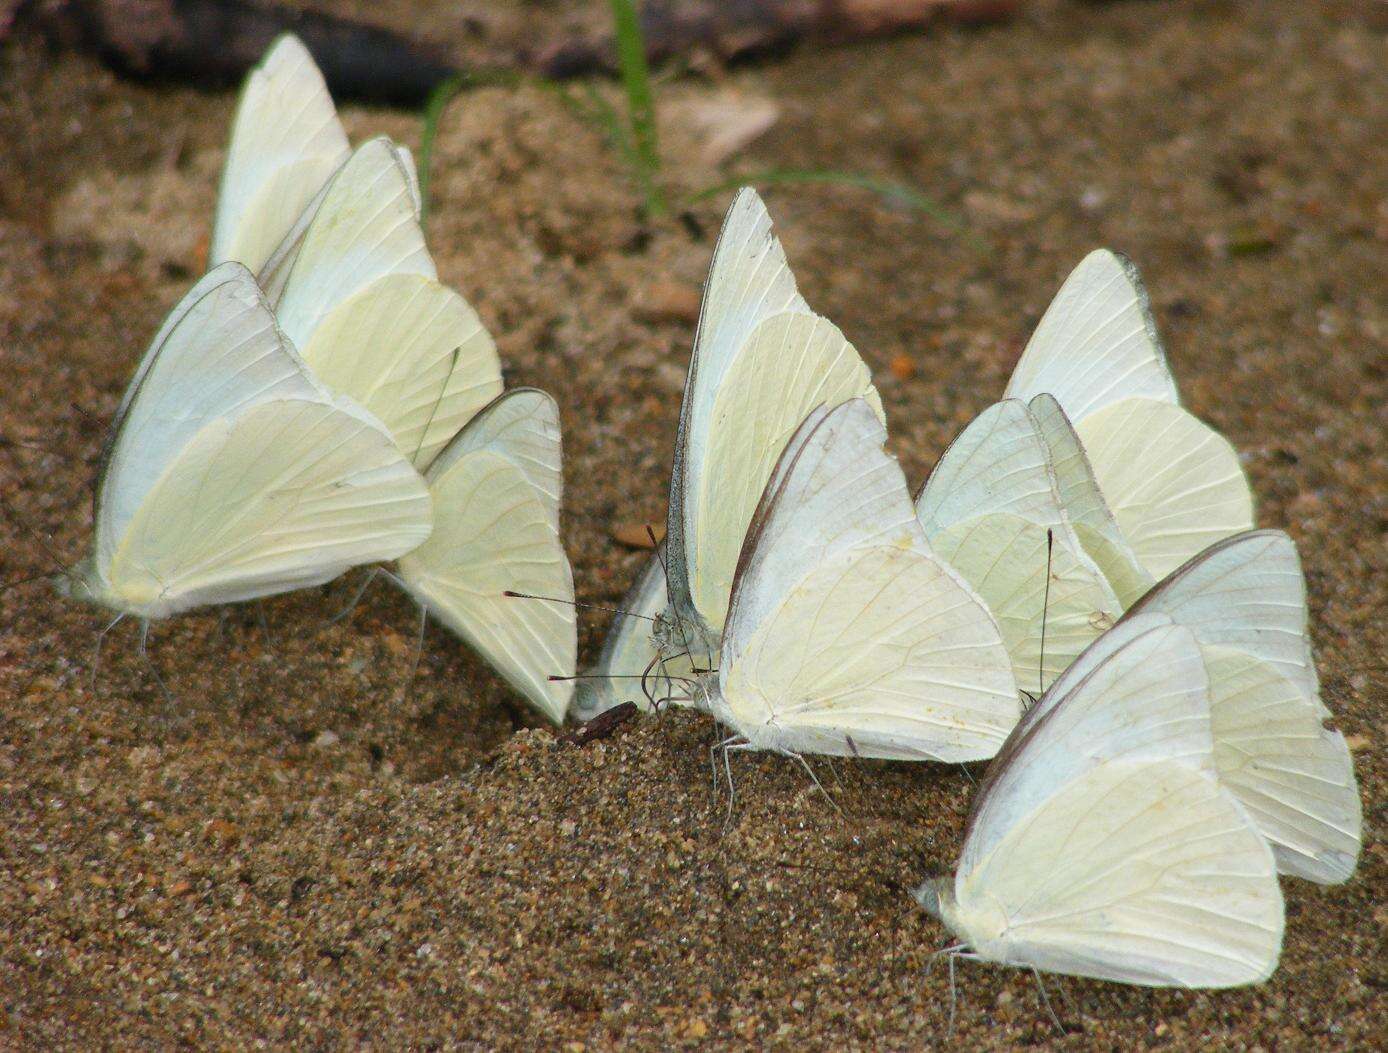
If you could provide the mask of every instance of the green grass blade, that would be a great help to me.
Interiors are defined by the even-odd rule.
[[[464,87],[464,79],[458,75],[447,79],[437,85],[429,95],[423,114],[423,127],[420,146],[418,168],[419,188],[421,200],[421,226],[427,222],[430,206],[431,172],[434,147],[439,123],[448,104]]]
[[[858,172],[829,169],[806,169],[772,168],[738,175],[696,192],[686,199],[692,203],[702,201],[748,185],[759,186],[786,184],[840,185],[869,191],[889,201],[900,203],[929,216],[958,233],[977,248],[987,249],[986,243],[968,231],[965,219],[908,185]]]
[[[659,182],[660,166],[655,108],[644,37],[635,0],[610,0],[618,61],[627,102],[631,148],[638,166],[634,172],[645,198],[645,206],[648,216],[658,216],[666,212],[666,202]]]

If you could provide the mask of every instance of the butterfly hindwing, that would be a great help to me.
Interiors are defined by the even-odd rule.
[[[559,535],[559,502],[562,487],[560,433],[557,406],[544,392],[521,388],[502,395],[473,419],[432,465],[427,475],[435,509],[435,528],[430,540],[399,560],[399,573],[408,591],[449,629],[468,642],[538,709],[557,724],[563,722],[572,694],[576,652],[576,623],[572,572]]]
[[[757,511],[740,560],[718,676],[720,700],[733,727],[760,748],[904,759],[964,760],[992,755],[1018,717],[1019,707],[1010,664],[994,622],[974,592],[929,550],[909,499],[899,465],[881,448],[886,434],[873,408],[860,398],[810,415],[786,448]]]

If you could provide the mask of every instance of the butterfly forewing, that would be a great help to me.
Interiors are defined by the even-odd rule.
[[[209,254],[210,265],[237,260],[254,273],[260,270],[328,180],[349,155],[348,142],[324,82],[309,53],[295,36],[281,36],[246,80],[235,117],[221,181]]]
[[[394,144],[381,137],[359,147],[333,178],[295,254],[275,309],[282,328],[297,346],[306,346],[316,327],[341,304],[379,278],[396,274],[415,274],[434,279],[437,275],[418,222],[409,170],[401,163]]]
[[[1046,392],[1057,398],[1071,420],[1077,421],[1119,399],[1135,396],[1176,405],[1179,398],[1149,310],[1147,296],[1132,262],[1106,249],[1092,251],[1073,271],[1055,297],[1029,341],[1006,389],[1005,397],[1027,400]]]

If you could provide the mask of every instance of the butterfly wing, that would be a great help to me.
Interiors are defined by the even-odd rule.
[[[1143,566],[1120,529],[1099,487],[1082,445],[1070,421],[1053,395],[1041,394],[1031,400],[1027,407],[1038,433],[1046,443],[1061,503],[1082,546],[1104,573],[1123,606],[1129,606],[1151,587],[1155,579]]]
[[[1100,638],[1062,677],[1009,737],[976,801],[952,891],[953,923],[982,956],[1009,964],[1132,983],[1216,987],[1259,982],[1275,969],[1282,935],[1282,903],[1271,853],[1242,808],[1218,785],[1212,754],[1209,684],[1202,653],[1191,632],[1158,615],[1145,615]]]
[[[283,35],[272,45],[259,65],[250,72],[241,93],[222,174],[209,253],[210,265],[235,260],[258,272],[349,153],[348,142],[323,79],[305,46],[293,35]]]
[[[1028,400],[1041,393],[1051,393],[1075,422],[1094,412],[1121,399],[1135,397],[1175,405],[1178,401],[1176,387],[1166,361],[1138,272],[1130,260],[1103,248],[1090,253],[1069,276],[1047,310],[1028,343],[1007,386],[1005,397]]]
[[[1018,684],[1035,684],[1040,676],[1042,689],[1121,614],[1121,608],[1103,572],[1086,553],[1062,507],[1048,449],[1024,402],[1006,399],[981,413],[946,450],[917,498],[916,507],[930,546],[976,590],[998,623],[1014,665]]]
[[[247,269],[235,262],[219,265],[198,281],[168,316],[146,352],[118,409],[97,486],[97,562],[107,564],[149,491],[168,470],[197,432],[215,418],[230,416],[266,398],[281,397],[314,400],[322,396],[277,330],[272,312]]]
[[[1238,535],[1213,546],[1161,582],[1132,611],[1134,618],[1157,612],[1190,629],[1203,648],[1210,674],[1216,761],[1220,777],[1246,807],[1272,844],[1280,870],[1320,883],[1342,882],[1354,872],[1361,846],[1362,810],[1351,755],[1342,733],[1323,724],[1331,714],[1321,700],[1308,638],[1304,579],[1294,544],[1283,532],[1262,530]]]
[[[1351,756],[1343,735],[1324,727],[1302,690],[1268,663],[1229,648],[1207,647],[1203,650],[1211,682],[1214,755],[1221,782],[1234,793],[1271,844],[1280,871],[1323,884],[1344,882],[1354,873],[1361,848],[1362,812]]]
[[[275,324],[273,314],[246,268],[229,262],[208,273],[176,308],[143,360],[119,418],[98,486],[94,566],[104,593],[123,607],[157,616],[203,604],[253,598],[327,580],[354,564],[396,557],[428,536],[431,508],[421,479],[393,447],[380,446],[388,436],[369,413],[318,388]]]
[[[1116,761],[1081,775],[1035,805],[978,867],[958,877],[955,890],[961,916],[969,919],[976,952],[988,959],[1060,973],[1149,986],[1228,987],[1262,982],[1277,968],[1284,922],[1283,904],[1270,851],[1241,808],[1210,775],[1173,761]]]
[[[1203,645],[1218,645],[1240,650],[1268,663],[1300,687],[1314,702],[1318,716],[1331,715],[1319,701],[1319,683],[1309,644],[1305,581],[1295,544],[1286,533],[1274,530],[1253,530],[1217,542],[1170,574],[1130,609],[1129,616],[1158,611],[1190,629]]]
[[[1128,399],[1114,403],[1078,421],[1076,429],[1106,502],[1139,562],[1154,577],[1161,578],[1212,543],[1254,526],[1252,495],[1235,451],[1228,441],[1180,407],[1145,399]]]
[[[909,499],[899,465],[882,449],[886,434],[873,407],[856,398],[832,410],[812,413],[786,447],[757,511],[740,560],[719,670],[720,698],[737,730],[761,747],[883,758],[965,760],[992,755],[1020,713],[1009,661],[992,618],[973,592],[929,550]]]
[[[755,506],[781,448],[811,408],[863,395],[881,410],[866,366],[834,326],[814,315],[800,297],[763,203],[753,190],[745,189],[736,197],[726,219],[711,264],[683,402],[672,477],[669,522],[670,584],[672,602],[681,616],[718,634],[722,629],[737,554]]]
[[[360,146],[334,176],[305,231],[291,262],[284,263],[286,277],[275,307],[280,324],[295,346],[306,346],[315,329],[333,309],[380,278],[395,274],[414,274],[435,280],[437,276],[419,225],[410,169],[403,164],[393,142],[379,137]]]
[[[474,310],[455,292],[431,278],[414,273],[385,275],[333,308],[312,331],[303,350],[304,359],[320,381],[333,390],[347,394],[378,416],[389,428],[401,450],[421,469],[428,466],[454,434],[502,391],[500,363],[495,346]]]
[[[549,676],[573,677],[576,658],[576,623],[572,572],[559,535],[559,504],[562,487],[560,429],[557,408],[550,397],[533,389],[516,389],[501,396],[474,418],[432,465],[427,475],[435,507],[435,529],[429,540],[399,561],[398,568],[406,589],[439,620],[481,654],[518,691],[555,723],[562,723],[574,689],[571,680],[551,681]],[[548,599],[508,596],[510,591]]]
[[[1006,396],[1028,399],[1051,394],[1075,428],[1100,492],[1136,561],[1150,578],[1159,578],[1215,540],[1252,526],[1252,496],[1231,444],[1179,406],[1175,385],[1159,342],[1142,285],[1130,260],[1100,249],[1086,257],[1067,280],[1039,324],[1009,382]],[[1135,598],[1135,582],[1121,545],[1093,555],[1106,570],[1113,566],[1113,584],[1123,599]],[[1070,511],[1082,533],[1096,529],[1094,519],[1080,514],[1084,499]],[[1059,450],[1054,459],[1067,461],[1068,483],[1081,483],[1083,473]],[[1103,530],[1093,539],[1103,547],[1113,539]]]
[[[107,577],[116,594],[162,615],[206,604],[235,602],[322,583],[357,565],[396,558],[428,538],[431,524],[429,495],[417,473],[400,455],[381,425],[358,408],[320,395],[317,399],[274,398],[210,422],[197,432],[143,499],[110,558]]]

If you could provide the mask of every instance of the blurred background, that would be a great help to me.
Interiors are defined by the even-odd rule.
[[[1029,332],[1071,266],[1101,244],[1128,253],[1142,270],[1185,403],[1240,450],[1259,497],[1259,524],[1289,530],[1302,548],[1325,696],[1355,749],[1370,831],[1382,824],[1387,480],[1383,438],[1388,331],[1388,22],[1381,2],[1186,0],[659,0],[617,34],[622,3],[397,0],[271,5],[215,0],[36,0],[0,4],[0,580],[19,583],[79,557],[90,531],[90,486],[107,423],[157,323],[203,269],[218,174],[240,75],[280,29],[301,31],[327,72],[353,139],[387,133],[414,148],[428,177],[428,235],[441,277],[467,296],[497,339],[510,382],[554,391],[566,426],[566,534],[581,599],[612,604],[647,557],[644,524],[662,522],[674,430],[704,272],[733,187],[748,181],[763,191],[807,301],[845,330],[874,371],[897,452],[914,488],[958,429],[998,396]],[[952,859],[969,792],[957,774],[858,765],[843,777],[844,825],[776,758],[746,763],[730,841],[708,787],[704,728],[677,716],[589,750],[560,746],[456,640],[432,627],[409,694],[414,611],[378,585],[346,623],[322,625],[360,580],[246,609],[199,613],[156,627],[151,651],[178,704],[168,705],[138,658],[130,625],[111,633],[95,685],[88,677],[100,614],[60,603],[40,580],[0,592],[0,1043],[72,1046],[96,1034],[115,1045],[450,1045],[583,1048],[721,1043],[916,1047],[945,1032],[948,983],[924,969],[942,934],[909,908],[903,888]],[[1384,848],[1370,834],[1360,875],[1344,888],[1289,887],[1289,943],[1268,987],[1216,997],[1071,983],[1078,1046],[1235,1044],[1366,1049],[1381,1024]],[[958,1040],[975,1047],[1052,1039],[1029,978],[979,968],[962,983]],[[595,655],[606,615],[583,619],[580,656]],[[644,42],[650,77],[632,76]]]

